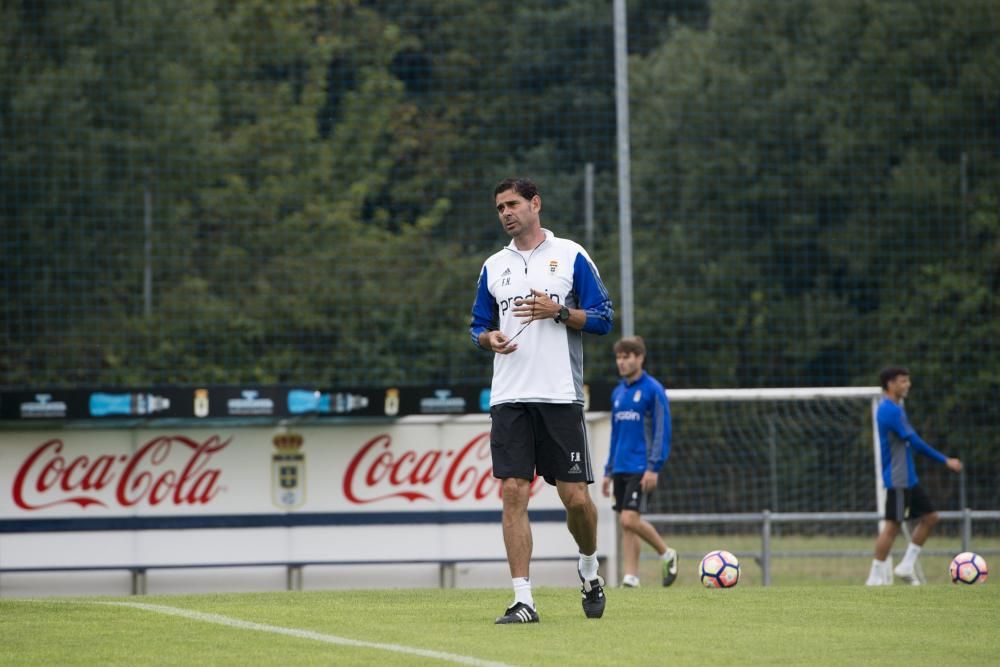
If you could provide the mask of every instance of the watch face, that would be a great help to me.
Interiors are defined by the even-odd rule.
[[[564,322],[569,319],[570,314],[568,308],[564,306],[561,308],[557,319],[560,322]]]

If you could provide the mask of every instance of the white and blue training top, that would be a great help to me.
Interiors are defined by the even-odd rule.
[[[481,332],[499,329],[510,338],[517,336],[518,349],[511,354],[495,354],[490,405],[513,402],[568,403],[584,404],[582,332],[606,335],[611,329],[613,317],[612,303],[596,267],[582,246],[570,240],[556,237],[544,228],[545,240],[531,251],[519,251],[513,242],[486,260],[480,274],[475,301],[473,305],[470,332],[474,344],[478,347]],[[514,299],[531,297],[531,289],[543,291],[554,301],[569,308],[586,310],[587,318],[581,332],[552,319],[531,321],[527,326],[512,314]]]

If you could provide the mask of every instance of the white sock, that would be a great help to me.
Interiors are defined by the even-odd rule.
[[[531,587],[530,579],[526,577],[522,578],[512,578],[513,587],[515,599],[515,603],[521,602],[526,604],[534,609],[534,604]]]
[[[910,541],[901,563],[911,564],[915,562],[922,549],[922,547]]]
[[[579,567],[581,575],[588,581],[598,578],[598,560],[595,553],[588,556],[589,555],[580,554]]]

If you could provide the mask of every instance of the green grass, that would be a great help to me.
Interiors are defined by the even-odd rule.
[[[729,590],[708,590],[692,585],[609,590],[607,612],[602,620],[585,620],[575,588],[539,588],[534,592],[542,623],[528,626],[494,626],[493,619],[509,601],[509,590],[453,589],[317,591],[284,593],[19,600],[0,599],[1,665],[307,665],[311,664],[392,665],[454,664],[444,659],[320,641],[316,639],[240,628],[106,603],[119,602],[164,605],[276,627],[309,631],[353,640],[412,647],[512,665],[706,665],[710,664],[911,665],[987,665],[1000,661],[1000,587],[988,584],[971,587],[939,584],[871,589],[864,586],[794,585],[767,588],[741,585]]]

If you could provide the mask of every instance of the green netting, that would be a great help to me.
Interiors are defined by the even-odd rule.
[[[541,185],[546,227],[587,243],[616,302],[620,303],[612,3],[606,0],[528,1],[193,0],[122,2],[0,2],[0,203],[3,290],[0,302],[0,384],[7,387],[272,382],[396,385],[488,380],[490,360],[471,346],[466,330],[480,262],[505,240],[493,210],[492,187],[504,175],[528,175]],[[671,387],[871,385],[880,365],[906,363],[915,372],[910,414],[927,440],[955,452],[989,449],[997,421],[1000,321],[994,301],[1000,279],[1000,10],[989,0],[754,0],[627,2],[636,329],[650,344],[649,368]],[[588,379],[614,379],[612,351],[613,335],[587,342]],[[595,171],[592,227],[585,224],[587,164]]]

